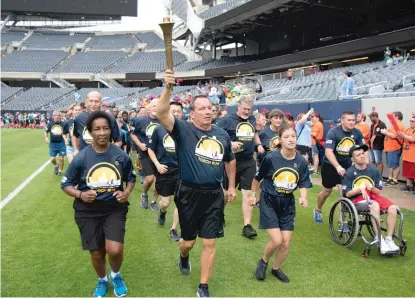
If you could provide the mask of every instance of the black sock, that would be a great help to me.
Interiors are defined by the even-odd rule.
[[[199,288],[204,287],[204,288],[208,288],[208,284],[204,284],[200,283],[199,286]]]
[[[261,259],[264,264],[268,265],[268,263],[263,260],[265,259]]]
[[[188,263],[189,255],[188,255],[185,257],[182,256],[180,252],[180,257],[182,266],[183,268],[187,268],[188,267]]]

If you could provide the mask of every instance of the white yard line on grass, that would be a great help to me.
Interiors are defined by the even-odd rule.
[[[14,190],[3,200],[1,201],[0,206],[0,211],[4,207],[22,190],[38,175],[43,171],[50,162],[49,160],[45,163],[30,176],[25,180]]]

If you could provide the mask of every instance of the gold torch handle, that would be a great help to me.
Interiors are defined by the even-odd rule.
[[[163,23],[159,24],[162,30],[164,39],[166,58],[166,69],[173,71],[173,62],[172,41],[172,32],[174,24],[169,20],[171,19],[167,17],[163,19]],[[172,89],[173,89],[173,86],[167,86]]]

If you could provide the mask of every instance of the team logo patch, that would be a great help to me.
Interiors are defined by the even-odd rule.
[[[93,139],[86,127],[85,127],[82,134],[82,137],[85,142],[85,143],[90,144],[92,144]]]
[[[298,172],[291,168],[285,167],[283,167],[275,172],[273,175],[272,180],[273,178],[274,183],[273,183],[277,192],[286,194],[290,194],[297,188],[297,184],[299,179],[299,175]]]
[[[175,147],[175,143],[171,136],[168,134],[166,134],[163,138],[163,142],[162,140],[163,146],[167,152],[176,152]]]
[[[55,136],[61,136],[63,134],[63,130],[61,126],[59,125],[53,125],[51,129],[51,134]]]
[[[224,148],[222,143],[214,137],[203,136],[196,145],[195,154],[201,162],[213,165],[219,165],[223,158],[224,152]]]
[[[122,184],[120,172],[116,166],[110,163],[103,162],[95,165],[89,170],[86,176],[86,183],[89,188],[95,190],[99,193],[108,192],[115,192]]]
[[[159,124],[157,123],[153,123],[151,122],[147,127],[145,131],[145,133],[149,141],[150,144],[151,142],[151,138],[153,133],[155,129]]]
[[[340,155],[348,156],[349,154],[350,148],[355,145],[355,142],[353,138],[349,137],[344,137],[338,144],[336,148],[337,153]]]
[[[359,176],[354,180],[352,185],[353,187],[353,189],[360,188],[361,186],[365,186],[366,187],[372,185],[370,186],[374,186],[375,185],[373,180],[370,177],[366,176]]]

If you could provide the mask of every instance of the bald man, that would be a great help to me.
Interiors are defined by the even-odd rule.
[[[93,112],[100,111],[102,106],[102,98],[101,94],[97,91],[89,92],[85,101],[86,112],[79,114],[74,120],[74,126],[72,138],[72,144],[74,151],[74,157],[81,150],[86,147],[92,143],[92,138],[88,131],[86,127],[86,121],[88,117],[89,113]],[[111,133],[111,140],[119,147],[121,147],[121,140],[120,131],[117,124],[116,120],[110,113],[111,123],[110,127]]]
[[[134,126],[134,130],[131,135],[131,139],[137,147],[140,158],[141,165],[145,178],[143,185],[143,192],[141,196],[141,207],[147,210],[149,206],[148,199],[148,192],[155,181],[156,168],[148,154],[148,148],[151,142],[153,132],[160,123],[156,115],[156,111],[157,99],[153,99],[147,106],[148,112],[148,117],[146,114],[135,119]],[[158,209],[157,202],[157,193],[155,192],[150,206],[153,211],[157,211]]]

